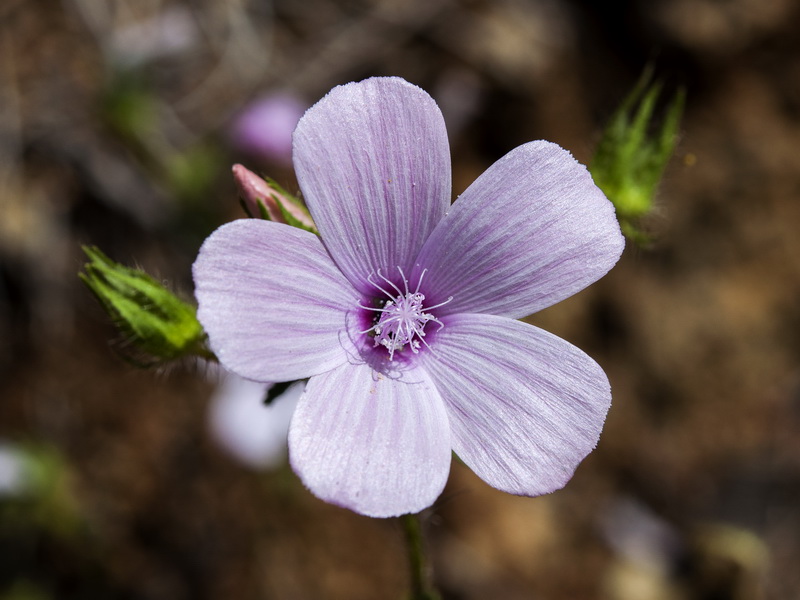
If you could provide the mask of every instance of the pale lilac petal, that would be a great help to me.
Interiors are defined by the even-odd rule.
[[[256,469],[274,468],[283,462],[286,456],[289,425],[298,400],[304,388],[304,383],[300,382],[294,384],[268,405],[263,402],[270,385],[245,379],[233,373],[223,371],[219,379],[219,384],[211,399],[209,410],[210,430],[216,442],[231,455],[247,466]]]
[[[519,321],[491,315],[463,314],[443,318],[444,327],[437,333],[430,352],[421,353],[424,367],[436,385],[448,409],[454,451],[478,475],[492,486],[510,493],[532,496],[551,492],[565,485],[580,462],[596,446],[610,403],[610,388],[603,370],[582,351],[554,335]]]
[[[409,272],[422,245],[450,205],[451,185],[449,145],[442,116],[433,99],[421,89],[398,78],[375,78],[335,88],[304,115],[294,133],[294,164],[304,198],[329,252],[348,279],[363,292],[374,291],[365,279],[377,269],[395,274],[398,266]]]
[[[407,371],[401,381],[376,373],[367,364],[354,365],[348,364],[310,380],[296,410],[289,432],[289,449],[291,466],[311,491],[321,499],[372,517],[387,517],[419,511],[431,505],[442,491],[448,476],[451,454],[447,416],[440,396],[424,372],[417,370]]]
[[[357,305],[360,297],[338,270],[315,235],[286,225],[255,219],[245,219],[226,224],[214,232],[203,244],[193,268],[199,319],[209,337],[211,348],[226,368],[246,378],[268,382],[285,381],[303,378],[332,369],[348,360],[344,336],[346,313]]]
[[[441,308],[439,314],[471,312],[486,313],[518,318],[534,313],[574,294],[601,277],[617,262],[625,244],[612,205],[595,185],[588,171],[566,151],[551,142],[537,141],[520,146],[495,163],[461,195],[426,243],[417,262],[417,271],[427,267],[424,289],[431,302],[438,303],[453,295],[453,300]]]

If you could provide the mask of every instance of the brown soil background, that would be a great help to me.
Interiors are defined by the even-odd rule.
[[[689,96],[680,141],[647,224],[656,242],[646,250],[629,245],[619,264],[603,281],[531,320],[585,349],[607,370],[615,399],[600,444],[564,490],[538,499],[515,498],[493,490],[456,462],[443,497],[424,517],[437,582],[445,599],[788,600],[800,597],[800,236],[800,139],[800,5],[792,0],[617,0],[603,3],[549,0],[232,1],[3,0],[0,11],[0,439],[46,443],[64,455],[84,529],[66,538],[36,526],[20,529],[0,519],[0,598],[148,599],[377,599],[406,597],[408,584],[401,531],[395,520],[373,520],[324,504],[307,493],[288,468],[261,474],[241,466],[218,449],[207,433],[209,385],[191,364],[141,372],[119,358],[111,325],[75,275],[83,262],[80,243],[96,244],[118,261],[145,266],[191,297],[189,269],[200,242],[214,227],[239,215],[228,166],[238,159],[294,188],[291,171],[231,153],[223,131],[233,114],[260,91],[285,87],[312,103],[334,85],[374,75],[400,75],[432,92],[453,129],[454,192],[460,192],[493,161],[523,141],[550,138],[588,162],[603,124],[649,62],[670,91],[684,85]],[[160,126],[143,134],[151,150],[111,126],[104,105],[114,61],[127,58],[119,40],[126,26],[181,9],[195,36],[184,50],[150,59],[139,67]],[[200,190],[171,185],[151,147],[185,151],[200,144],[215,152]],[[23,595],[22,579],[39,591]]]

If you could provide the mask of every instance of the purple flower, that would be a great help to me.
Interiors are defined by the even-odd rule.
[[[513,494],[538,495],[561,488],[597,442],[610,402],[610,386],[601,368],[578,348],[536,327],[516,320],[571,296],[605,274],[616,263],[624,244],[612,207],[583,166],[557,145],[541,141],[521,145],[493,165],[452,204],[449,148],[442,116],[434,101],[422,90],[398,78],[376,78],[335,88],[304,115],[294,132],[294,164],[302,192],[321,236],[277,223],[252,219],[225,224],[204,242],[194,268],[199,317],[223,366],[245,377],[264,382],[311,378],[292,418],[289,435],[290,464],[316,496],[366,515],[383,517],[418,511],[433,503],[447,482],[452,450],[488,484]]]
[[[239,150],[281,165],[286,165],[291,163],[292,133],[294,129],[307,107],[296,97],[288,93],[275,93],[258,99],[247,106],[232,124],[230,136],[232,144]]]

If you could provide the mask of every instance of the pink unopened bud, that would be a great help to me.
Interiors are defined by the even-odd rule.
[[[261,217],[265,213],[269,220],[292,225],[299,225],[306,229],[316,231],[314,223],[307,211],[297,199],[275,184],[267,181],[240,164],[235,164],[231,169],[241,198],[245,205],[246,210],[254,217]]]

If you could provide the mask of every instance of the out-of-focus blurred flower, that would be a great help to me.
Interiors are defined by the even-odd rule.
[[[283,92],[261,97],[245,107],[235,119],[230,130],[230,139],[232,146],[236,149],[280,166],[290,166],[292,154],[292,134],[296,125],[308,107],[294,95]]]
[[[437,81],[433,94],[444,116],[450,138],[454,138],[460,134],[478,112],[484,100],[484,93],[480,79],[474,72],[464,69],[450,69],[442,74]]]
[[[667,522],[654,513],[646,506],[635,499],[624,497],[618,499],[607,512],[602,523],[602,528],[608,543],[615,551],[627,560],[645,565],[649,568],[665,572],[669,570],[681,551],[681,542],[678,532]]]
[[[233,176],[246,212],[252,217],[261,217],[269,220],[294,226],[316,233],[316,229],[309,213],[299,200],[287,192],[273,180],[266,180],[239,164],[232,167]]]
[[[611,600],[639,600],[646,598],[653,600],[672,600],[678,597],[675,582],[673,578],[678,562],[685,553],[685,548],[680,534],[671,524],[654,513],[651,509],[634,498],[618,497],[602,515],[600,525],[606,541],[616,556],[605,574],[604,595]]]
[[[219,384],[212,398],[210,408],[210,429],[214,438],[221,447],[245,465],[258,469],[274,468],[284,460],[286,455],[289,424],[298,400],[305,387],[303,382],[294,383],[271,403],[264,403],[270,384],[251,381],[219,368]]]
[[[60,537],[70,537],[79,532],[83,519],[79,502],[73,490],[71,472],[65,458],[54,448],[33,443],[17,444],[0,441],[0,530],[6,523],[18,527],[36,527]]]
[[[172,6],[148,19],[130,24],[115,31],[111,41],[111,50],[116,61],[124,66],[131,67],[162,57],[179,53],[192,47],[199,38],[196,22],[188,9],[182,6]]]
[[[0,497],[7,496],[11,496],[21,492],[25,489],[26,481],[23,455],[16,449],[6,444],[0,443]]]

